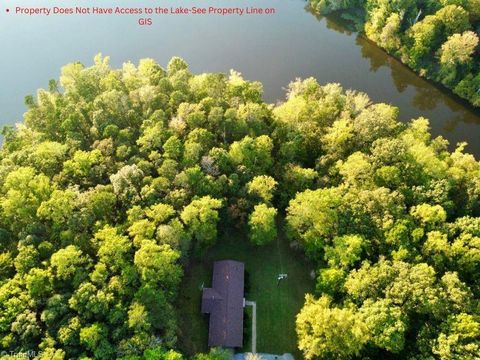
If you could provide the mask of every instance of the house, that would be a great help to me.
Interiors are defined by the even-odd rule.
[[[212,288],[203,288],[201,312],[210,314],[209,325],[209,332],[208,343],[209,347],[220,347],[231,348],[243,346],[243,327],[244,307],[245,303],[244,296],[244,263],[232,260],[214,261],[212,284]]]

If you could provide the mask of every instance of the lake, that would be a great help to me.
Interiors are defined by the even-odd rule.
[[[468,142],[467,151],[479,156],[480,111],[471,108],[455,97],[417,76],[406,67],[354,32],[350,32],[333,19],[317,18],[305,10],[306,2],[298,0],[171,0],[167,1],[151,0],[134,1],[130,0],[79,0],[73,2],[50,0],[22,0],[22,6],[103,6],[160,6],[171,7],[205,6],[272,7],[276,9],[275,15],[161,15],[154,17],[152,26],[138,26],[136,15],[56,16],[40,16],[14,15],[14,4],[10,13],[0,10],[0,42],[2,46],[0,73],[0,124],[12,124],[21,121],[25,108],[23,101],[25,95],[35,93],[38,88],[47,87],[49,79],[57,79],[62,65],[77,60],[90,66],[94,55],[100,52],[111,57],[112,66],[117,67],[129,60],[135,62],[144,57],[154,58],[165,67],[172,56],[181,56],[190,64],[192,72],[226,72],[233,67],[248,79],[262,81],[266,100],[272,103],[285,98],[285,86],[297,77],[316,77],[320,83],[339,82],[345,87],[368,93],[373,101],[387,103],[400,107],[401,121],[422,116],[430,118],[433,135],[443,135],[452,145],[464,141]]]

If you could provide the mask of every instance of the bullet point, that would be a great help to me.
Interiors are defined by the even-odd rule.
[[[11,11],[8,9],[6,9],[7,14],[9,12]]]

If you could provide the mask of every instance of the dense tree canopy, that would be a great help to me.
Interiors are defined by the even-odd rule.
[[[261,83],[245,81],[239,73],[194,75],[182,59],[173,58],[165,69],[148,58],[113,70],[106,57],[97,56],[91,68],[76,62],[64,67],[59,82],[51,81],[49,90],[40,90],[36,97],[28,97],[24,124],[4,130],[5,140],[0,152],[0,349],[13,352],[43,351],[36,359],[183,359],[176,346],[179,333],[175,319],[182,314],[174,306],[185,263],[218,241],[218,232],[246,229],[252,242],[259,245],[275,240],[279,231],[286,231],[292,246],[303,250],[318,264],[316,294],[309,294],[297,320],[299,347],[306,358],[398,357],[403,358],[474,359],[480,345],[480,321],[478,314],[480,255],[480,163],[463,151],[464,143],[449,153],[446,140],[430,137],[427,120],[422,118],[403,124],[397,121],[398,109],[385,104],[372,104],[366,94],[343,90],[339,84],[319,85],[314,79],[298,80],[289,85],[286,102],[274,106],[263,103]],[[442,14],[452,31],[463,30],[441,49],[447,66],[459,66],[472,54],[455,51],[458,41],[470,42],[463,11]],[[194,357],[199,360],[228,358],[217,349]],[[277,229],[278,217],[286,217],[287,229]]]
[[[480,164],[471,156],[462,152],[464,144],[460,144],[454,152],[448,152],[446,141],[441,138],[431,139],[428,130],[428,121],[422,118],[403,125],[396,121],[396,109],[386,105],[373,105],[353,100],[361,95],[347,92],[336,96],[336,102],[341,106],[319,132],[320,141],[330,145],[319,149],[320,155],[314,162],[320,180],[314,188],[297,193],[287,208],[288,233],[294,244],[302,248],[320,263],[316,285],[319,300],[307,295],[305,306],[296,319],[300,348],[306,358],[337,359],[360,357],[374,358],[395,357],[409,359],[452,358],[477,359],[480,339],[476,330],[480,324],[478,313],[480,285],[478,275],[479,265]],[[305,107],[313,107],[332,100],[327,90],[307,80],[294,85],[296,90],[281,107],[289,107],[289,102],[298,103],[301,96]],[[290,125],[297,130],[303,126],[296,120]],[[351,134],[348,138],[337,129]]]

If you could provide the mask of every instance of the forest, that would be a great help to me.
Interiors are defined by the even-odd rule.
[[[137,66],[129,62],[118,69],[111,68],[108,57],[95,56],[93,67],[74,62],[62,68],[59,81],[50,80],[48,88],[25,98],[28,109],[21,124],[3,129],[4,142],[0,152],[0,351],[5,359],[16,359],[15,353],[35,352],[37,360],[86,359],[156,359],[177,360],[186,358],[178,347],[180,309],[174,305],[187,261],[215,245],[221,232],[245,229],[251,242],[260,248],[285,232],[292,248],[305,253],[316,265],[316,289],[305,297],[305,303],[296,320],[298,347],[305,359],[478,359],[480,348],[480,163],[459,144],[450,152],[447,140],[429,135],[429,121],[422,117],[406,123],[398,121],[399,109],[387,104],[373,103],[365,93],[343,89],[340,84],[319,85],[315,79],[295,80],[288,87],[285,101],[274,106],[262,100],[262,83],[244,80],[239,72],[193,74],[184,60],[174,57],[164,69],[152,59],[142,59]],[[195,360],[228,359],[227,353],[216,349],[194,356]],[[284,218],[286,226],[278,228],[277,218]]]
[[[318,0],[309,0],[309,5],[314,13],[322,14],[338,13],[344,18],[354,23],[356,28],[388,53],[396,57],[420,75],[441,84],[476,107],[480,107],[480,49],[479,45],[480,27],[480,0]]]

